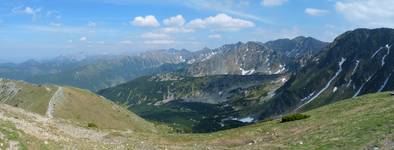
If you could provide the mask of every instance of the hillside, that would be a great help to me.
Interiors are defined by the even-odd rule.
[[[250,75],[246,76],[238,75],[222,75],[199,77],[182,76],[177,74],[169,73],[143,77],[138,78],[127,83],[99,91],[99,94],[117,103],[128,106],[129,109],[146,119],[163,122],[183,131],[190,132],[206,132],[215,131],[252,123],[260,106],[272,96],[275,90],[282,86],[287,79],[287,75]]]
[[[34,149],[58,149],[67,148],[90,149],[94,148],[103,149],[262,149],[371,149],[375,148],[384,149],[391,149],[394,142],[394,136],[393,132],[394,126],[394,97],[386,93],[379,93],[346,100],[309,111],[304,113],[312,117],[302,120],[284,123],[279,123],[279,119],[265,122],[261,122],[248,126],[214,133],[204,134],[168,134],[167,132],[153,133],[138,131],[133,132],[121,130],[91,129],[84,127],[79,127],[61,120],[55,119],[48,124],[42,116],[37,114],[28,112],[21,109],[2,104],[0,106],[0,121],[1,148],[16,147]]]
[[[16,81],[4,79],[0,79],[0,103],[16,107],[40,115],[49,119],[53,119],[54,118],[67,120],[78,126],[86,127],[89,123],[94,124],[99,128],[104,129],[126,129],[142,131],[148,131],[152,132],[155,130],[153,125],[149,123],[132,113],[131,113],[126,109],[88,91],[69,87],[63,87],[52,85],[39,85],[31,84],[20,81]]]
[[[394,55],[391,46],[394,42],[394,29],[381,28],[379,29],[359,29],[347,32],[338,37],[325,49],[317,55],[304,67],[293,75],[291,79],[281,88],[277,92],[277,94],[262,111],[261,119],[271,116],[292,111],[299,111],[311,109],[341,100],[365,94],[385,91],[394,90],[394,79],[391,75],[394,69]]]

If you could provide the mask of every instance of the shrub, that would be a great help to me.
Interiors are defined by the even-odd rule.
[[[292,121],[305,119],[310,117],[309,115],[299,114],[290,114],[292,115],[283,116],[281,122],[281,123],[288,122]]]
[[[88,127],[91,128],[97,128],[97,125],[93,123],[88,123]]]

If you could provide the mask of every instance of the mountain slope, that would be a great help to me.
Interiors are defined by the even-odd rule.
[[[248,126],[214,133],[204,134],[179,134],[157,133],[129,132],[116,130],[94,129],[81,128],[60,120],[54,121],[49,125],[41,121],[40,115],[33,114],[20,109],[1,104],[0,105],[0,135],[5,135],[0,138],[1,148],[16,147],[35,149],[150,149],[391,149],[394,142],[394,136],[393,132],[394,126],[394,98],[387,93],[379,93],[346,100],[312,110],[304,113],[312,117],[302,120],[284,123],[280,123],[279,119],[265,122],[261,122]],[[68,133],[70,128],[79,132]]]
[[[116,129],[143,131],[156,131],[153,125],[144,121],[144,120],[134,114],[129,112],[128,110],[90,92],[84,90],[68,87],[62,87],[51,85],[38,85],[30,84],[20,81],[1,79],[0,82],[0,101],[1,103],[24,109],[24,110],[38,114],[49,119],[53,119],[54,118],[67,120],[79,126],[86,126],[90,123],[95,124],[98,128],[105,129],[109,128]]]
[[[262,118],[294,110],[305,110],[317,107],[340,100],[365,94],[370,93],[392,90],[394,89],[394,80],[391,75],[394,69],[394,54],[392,53],[391,45],[394,44],[394,29],[380,28],[382,29],[359,29],[347,32],[335,39],[335,41],[315,57],[312,61],[293,76],[286,85],[279,90],[276,95],[264,109],[262,113]]]

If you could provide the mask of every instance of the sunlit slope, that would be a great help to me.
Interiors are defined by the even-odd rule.
[[[243,149],[341,149],[354,149],[373,148],[375,145],[381,149],[392,149],[394,141],[394,97],[386,93],[379,93],[346,100],[306,112],[305,114],[312,115],[308,119],[279,124],[279,120],[275,120],[267,122],[263,122],[253,125],[211,134],[182,135],[176,136],[168,136],[166,142],[161,143],[169,146],[173,143],[179,143],[178,147],[189,147],[195,145],[198,147],[209,147]]]
[[[50,119],[56,118],[68,120],[75,124],[82,126],[87,126],[89,123],[101,129],[116,129],[142,131],[155,131],[153,124],[149,123],[126,109],[91,92],[84,90],[68,87],[62,87],[51,85],[36,85],[23,82],[3,79],[0,83],[0,100],[1,102],[12,106],[21,108],[27,111],[39,114]]]

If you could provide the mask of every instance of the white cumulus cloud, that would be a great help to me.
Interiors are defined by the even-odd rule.
[[[35,8],[28,6],[24,7],[17,7],[13,9],[12,8],[12,12],[18,14],[22,14],[31,15],[33,19],[37,19],[38,16],[42,9],[40,8]]]
[[[168,18],[163,21],[164,25],[169,26],[183,26],[185,23],[186,22],[183,16],[182,15],[178,15],[173,17]]]
[[[156,27],[160,26],[160,24],[156,18],[156,17],[152,15],[150,15],[143,17],[144,16],[139,16],[134,18],[132,22],[133,25],[138,26],[145,26]]]
[[[179,15],[174,16],[163,20],[163,24],[167,27],[162,28],[161,30],[166,33],[184,33],[193,32],[193,30],[185,27],[186,20],[185,20],[183,16],[179,14]]]
[[[263,6],[279,6],[285,3],[286,2],[288,1],[286,0],[262,0],[261,3]]]
[[[394,27],[394,0],[343,0],[336,2],[335,7],[337,12],[341,14],[348,20],[356,24],[361,26],[374,27]]]
[[[222,13],[221,13],[214,16],[210,16],[206,18],[202,19],[195,19],[189,22],[187,26],[190,28],[208,28],[214,30],[238,30],[244,28],[254,27],[255,25],[253,22],[241,19],[231,17],[226,14]]]
[[[306,8],[305,11],[306,14],[313,16],[322,16],[328,13],[328,11],[326,10],[314,8]]]

